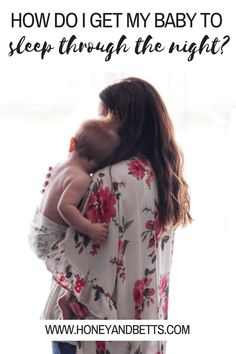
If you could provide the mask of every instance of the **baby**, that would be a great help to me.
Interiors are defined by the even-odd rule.
[[[90,173],[94,172],[107,158],[113,154],[119,145],[119,137],[108,118],[101,120],[89,120],[83,123],[80,129],[71,140],[68,159],[52,168],[50,167],[44,184],[42,200],[39,207],[36,212],[34,220],[31,227],[30,241],[33,249],[40,259],[44,259],[50,257],[50,253],[57,249],[58,245],[64,238],[66,230],[69,226],[83,234],[87,235],[95,242],[101,244],[107,239],[107,224],[103,223],[92,223],[82,215],[77,208],[86,192],[91,181]]]

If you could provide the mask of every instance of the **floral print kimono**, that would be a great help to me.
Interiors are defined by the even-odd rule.
[[[168,307],[169,280],[173,245],[173,231],[161,234],[159,230],[157,181],[154,173],[148,161],[141,158],[133,158],[105,168],[94,174],[84,206],[82,207],[84,215],[92,222],[103,222],[108,223],[108,240],[101,246],[91,241],[88,237],[68,228],[65,239],[59,244],[58,250],[53,250],[46,261],[47,268],[53,274],[53,281],[50,295],[42,315],[42,319],[63,319],[57,300],[66,292],[70,294],[68,302],[73,314],[72,318],[103,319],[167,319]],[[109,342],[85,342],[77,342],[76,354],[165,354],[165,342],[121,342],[117,341]]]

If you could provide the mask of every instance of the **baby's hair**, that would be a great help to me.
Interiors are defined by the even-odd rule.
[[[91,119],[84,122],[75,136],[76,139],[75,150],[79,155],[79,156],[88,158],[89,160],[93,159],[100,165],[113,154],[118,147],[120,143],[120,139],[118,134],[112,126],[110,119],[103,118],[103,120],[97,119]]]

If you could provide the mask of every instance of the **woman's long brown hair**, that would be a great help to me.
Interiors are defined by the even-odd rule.
[[[121,143],[116,153],[106,163],[110,164],[139,155],[146,157],[150,162],[157,176],[159,218],[161,223],[161,229],[163,230],[169,227],[175,228],[180,225],[184,225],[192,220],[190,213],[190,200],[187,183],[183,177],[183,155],[176,143],[175,139],[173,126],[162,98],[154,87],[146,81],[136,78],[131,77],[109,86],[100,93],[100,97],[102,101],[108,109],[120,123],[119,135],[120,133]]]

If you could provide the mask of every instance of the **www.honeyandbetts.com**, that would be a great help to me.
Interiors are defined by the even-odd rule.
[[[84,335],[82,336],[91,335],[123,335],[160,335],[158,336],[167,335],[190,335],[191,333],[189,324],[185,325],[175,324],[176,325],[170,324],[167,325],[163,324],[121,324],[112,324],[108,325],[104,324],[44,324],[46,335]]]

